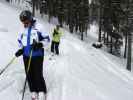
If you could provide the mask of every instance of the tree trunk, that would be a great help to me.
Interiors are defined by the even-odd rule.
[[[32,0],[32,13],[34,17],[35,15],[35,0]]]
[[[10,0],[5,0],[8,2],[10,2]]]
[[[84,32],[81,32],[81,40],[83,41],[84,40],[83,36]]]
[[[130,32],[128,35],[128,49],[127,62],[127,70],[131,71],[131,61],[132,49],[132,34]]]
[[[127,56],[127,47],[128,37],[126,33],[125,40],[125,47],[124,54],[124,58],[128,57]]]
[[[99,14],[99,32],[98,41],[101,42],[101,5],[98,12],[99,12],[98,16]]]
[[[110,47],[110,52],[112,55],[113,51],[113,38],[111,36]]]

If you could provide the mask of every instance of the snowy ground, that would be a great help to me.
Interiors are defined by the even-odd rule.
[[[62,37],[60,47],[61,55],[57,57],[55,56],[52,60],[48,60],[49,56],[49,52],[46,52],[44,63],[44,77],[45,77],[48,90],[48,96],[47,100],[133,100],[133,74],[125,70],[125,68],[120,66],[121,60],[104,52],[91,47],[91,44],[89,45],[70,35],[68,31],[64,30],[64,36]],[[17,49],[17,43],[16,38],[19,30],[22,26],[18,18],[20,11],[12,8],[11,6],[0,3],[0,46],[0,65],[1,63],[0,70],[11,60],[14,55],[14,53]],[[22,90],[24,82],[25,76],[23,66],[22,57],[16,59],[14,63],[8,68],[5,73],[0,76],[0,97],[4,100],[19,100],[22,94]],[[41,22],[45,25],[44,29],[49,33],[51,32],[54,26],[45,22]],[[25,98],[25,100],[30,100],[29,91],[27,87]]]

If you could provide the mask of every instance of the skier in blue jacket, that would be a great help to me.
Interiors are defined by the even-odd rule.
[[[43,31],[42,25],[37,22],[33,17],[31,12],[27,10],[25,10],[21,12],[20,16],[20,20],[23,24],[24,25],[24,29],[22,31],[19,35],[18,38],[18,42],[20,46],[20,48],[15,54],[16,57],[23,55],[23,59],[25,68],[25,70],[27,77],[28,84],[32,95],[32,100],[37,100],[35,99],[39,98],[39,100],[45,100],[47,91],[46,85],[45,81],[43,77],[43,67],[44,53],[44,49],[43,47],[46,42],[50,42],[50,40],[49,35],[44,32]],[[30,61],[30,65],[28,70],[28,65]],[[30,60],[31,57],[31,62]]]

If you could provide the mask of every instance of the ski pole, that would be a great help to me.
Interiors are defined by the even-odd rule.
[[[0,75],[2,75],[5,71],[14,61],[16,57],[13,57],[7,65],[0,71]]]
[[[29,62],[28,60],[28,65],[26,73],[26,76],[23,89],[22,100],[24,100],[24,96],[26,88],[26,83],[28,75],[28,74],[30,67],[31,59],[32,55],[32,51],[31,49],[30,55]]]

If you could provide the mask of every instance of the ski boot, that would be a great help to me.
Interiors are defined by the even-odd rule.
[[[38,95],[38,100],[46,100],[46,94],[43,92],[39,92]]]
[[[31,99],[34,100],[38,100],[38,94],[36,92],[32,92],[31,95]]]

